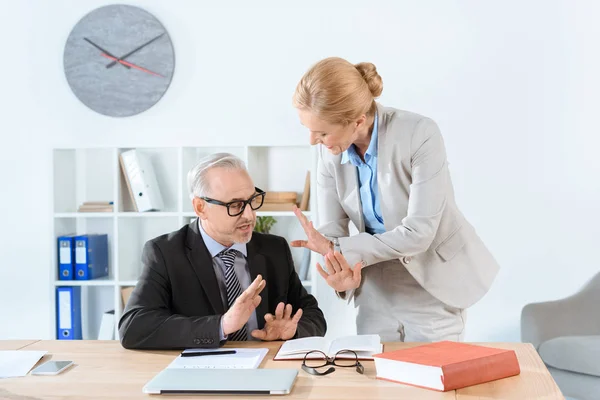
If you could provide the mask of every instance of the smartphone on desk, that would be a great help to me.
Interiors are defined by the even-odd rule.
[[[31,375],[56,375],[60,373],[70,367],[74,363],[71,361],[48,361],[31,371]]]

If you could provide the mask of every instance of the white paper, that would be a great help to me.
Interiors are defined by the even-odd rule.
[[[17,377],[27,376],[27,374],[33,367],[47,352],[45,351],[39,351],[12,350],[8,351],[0,351],[0,378]]]
[[[210,352],[226,350],[235,350],[236,354],[206,356],[190,357],[183,357],[179,356],[166,368],[182,368],[186,369],[190,368],[205,369],[257,369],[269,350],[266,348],[220,348],[218,349],[188,349],[184,352]]]
[[[311,351],[315,350],[319,350],[327,354],[330,346],[330,342],[323,337],[304,337],[306,338],[295,339],[286,341],[281,347],[278,353],[278,356],[295,355],[303,355]]]
[[[302,358],[307,353],[314,350],[319,350],[331,357],[332,357],[340,350],[354,350],[360,359],[373,359],[372,355],[381,352],[383,348],[380,335],[352,335],[338,338],[330,342],[322,337],[311,337],[289,340],[284,343],[276,355],[274,359],[295,359]],[[351,358],[355,356],[351,354],[340,355],[341,358]],[[308,358],[313,358],[312,353]]]
[[[341,350],[349,349],[358,352],[379,352],[381,349],[381,340],[379,335],[375,334],[376,335],[361,335],[341,337],[333,340],[329,351],[331,357],[336,353]]]

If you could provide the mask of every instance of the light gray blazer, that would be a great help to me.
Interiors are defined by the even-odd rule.
[[[456,205],[442,136],[435,121],[417,114],[378,105],[378,146],[377,175],[380,205],[386,232],[374,235],[366,234],[361,206],[357,169],[351,163],[341,164],[341,155],[331,155],[324,146],[320,146],[317,173],[318,230],[325,236],[338,237],[341,251],[351,266],[361,261],[367,266],[390,260],[399,260],[423,287],[442,302],[457,308],[467,308],[479,300],[489,289],[499,269],[497,262]],[[349,221],[353,222],[361,233],[349,237]]]

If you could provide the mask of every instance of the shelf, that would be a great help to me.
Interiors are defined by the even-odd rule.
[[[263,216],[284,217],[289,216],[291,217],[295,217],[295,215],[293,211],[259,211],[261,210],[257,211],[257,216]],[[305,216],[309,217],[312,215],[311,211],[304,211],[302,212]]]
[[[97,278],[99,279],[87,280],[55,280],[54,283],[55,286],[111,286],[115,285],[115,281],[109,278]]]
[[[137,150],[146,156],[153,171],[154,177],[158,186],[157,188],[163,203],[160,211],[167,212],[174,212],[178,211],[179,195],[178,196],[179,185],[178,180],[180,160],[178,148],[170,147],[164,147],[160,148],[138,148]],[[119,166],[118,171],[117,200],[118,210],[122,212],[135,212],[136,208],[133,203],[126,181],[120,167]],[[119,157],[124,152],[132,149],[130,148],[118,148]]]
[[[53,218],[110,218],[114,216],[121,218],[143,218],[166,217],[176,217],[183,214],[182,213],[175,212],[108,212],[86,213],[84,212],[67,212],[63,213],[55,213]],[[193,213],[189,216],[196,216]]]
[[[180,229],[197,217],[189,198],[187,179],[188,171],[203,157],[212,153],[225,152],[234,154],[244,161],[255,186],[267,191],[292,191],[298,193],[298,201],[304,191],[307,173],[311,172],[311,193],[315,193],[317,157],[316,149],[308,145],[286,145],[230,146],[217,143],[214,147],[195,146],[137,147],[150,158],[164,205],[159,211],[137,212],[120,166],[119,155],[130,147],[105,147],[53,149],[52,200],[52,255],[48,279],[52,292],[48,303],[52,313],[56,317],[56,288],[73,286],[82,288],[82,318],[85,338],[95,339],[103,314],[108,310],[115,310],[115,318],[119,318],[123,310],[120,288],[135,287],[143,272],[142,253],[147,241]],[[60,250],[57,246],[57,237],[65,235],[103,233],[108,235],[109,255],[109,277],[92,280],[59,280],[57,258]],[[305,234],[293,211],[267,211],[266,207],[255,211],[258,217],[271,216],[277,220],[270,232],[289,241],[305,238]],[[86,201],[113,201],[114,207],[111,212],[78,212],[78,207]],[[295,266],[301,266],[306,256],[304,248],[289,248]],[[316,279],[313,274],[301,282],[308,292],[316,296],[317,287]],[[311,196],[308,209],[302,213],[313,222],[317,217],[315,196]],[[56,336],[56,318],[52,319],[51,335]]]
[[[180,215],[180,213],[174,212],[118,212],[116,215],[121,218],[143,218],[164,217],[176,217]]]
[[[131,286],[135,286],[137,284],[137,280],[128,280],[124,281],[119,281],[118,284],[120,286],[125,286],[123,287]]]
[[[118,236],[117,243],[119,251],[116,253],[115,260],[118,266],[118,276],[120,280],[136,280],[142,272],[142,252],[146,242],[157,237],[177,230],[181,228],[179,218],[174,214],[174,216],[157,218],[117,218],[117,228]]]
[[[285,217],[295,217],[295,215],[293,211],[260,211],[260,208],[257,212],[257,216],[262,216]],[[192,212],[185,212],[181,214],[184,217],[196,217],[196,214]],[[303,214],[308,217],[312,217],[312,212],[310,211],[303,211]]]
[[[123,281],[118,281],[118,286],[126,287],[130,286],[134,286],[139,282],[136,280],[121,280]],[[301,283],[305,286],[312,286],[312,282],[308,280],[301,281]]]
[[[55,280],[54,283],[55,286],[112,286],[114,285],[126,287],[131,286],[135,286],[138,281],[136,280],[128,280],[118,281],[106,279],[100,278],[102,279],[88,280],[87,281],[81,280]],[[300,282],[305,286],[312,286],[312,282],[307,280]]]
[[[89,212],[65,212],[61,213],[54,213],[54,218],[111,218],[116,214],[113,212],[95,212],[97,213]]]

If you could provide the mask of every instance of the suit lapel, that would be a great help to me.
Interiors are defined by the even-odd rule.
[[[261,302],[256,309],[256,313],[258,329],[263,329],[264,325],[264,315],[269,312],[268,299],[268,281],[266,265],[266,261],[264,255],[259,252],[253,238],[247,245],[247,258],[249,270],[251,277],[251,282],[253,282],[260,273],[263,279],[267,280],[267,284],[260,294],[262,299]]]
[[[358,211],[353,219],[349,214],[349,216],[357,226],[358,232],[364,232],[365,228],[361,201],[360,196],[360,182],[357,168],[350,162],[340,165],[341,168],[344,185],[346,189],[346,194],[341,200],[345,202],[353,209]],[[354,221],[356,219],[358,223]]]
[[[385,200],[382,196],[382,193],[391,193],[388,189],[390,182],[388,169],[390,168],[389,163],[392,157],[387,153],[394,148],[386,143],[387,136],[386,131],[387,122],[385,119],[385,112],[380,104],[377,104],[378,122],[377,133],[378,131],[377,154],[377,174],[378,196],[380,208],[385,228],[388,229],[392,229],[396,226],[390,226],[390,220],[386,214],[387,209]],[[388,164],[386,166],[386,159]]]
[[[189,224],[186,242],[186,254],[209,300],[211,305],[217,314],[224,314],[225,310],[219,290],[218,282],[215,274],[211,255],[206,247],[198,229],[198,221],[195,220]]]

